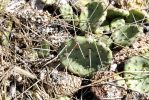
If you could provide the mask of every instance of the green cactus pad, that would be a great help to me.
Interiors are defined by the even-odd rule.
[[[96,28],[95,33],[96,34],[109,34],[110,32],[110,25],[109,21],[105,20],[100,27]]]
[[[60,12],[63,18],[68,21],[72,21],[73,17],[73,11],[72,7],[68,4],[63,4],[60,8]]]
[[[126,10],[113,7],[111,9],[110,7],[107,11],[107,19],[109,19],[120,18],[118,17],[123,18],[129,16],[129,11]]]
[[[127,83],[128,88],[139,92],[141,93],[145,93],[149,92],[149,79],[148,75],[149,71],[149,59],[144,58],[144,57],[139,56],[135,56],[129,59],[128,60],[125,65],[124,69],[125,73],[124,75],[126,80],[126,85]]]
[[[129,11],[130,13],[130,14],[127,18],[126,20],[128,23],[137,22],[149,21],[149,14],[148,16],[147,12],[136,9],[133,9]]]
[[[61,62],[65,67],[66,68],[71,72],[80,76],[87,77],[85,76],[89,76],[94,72],[98,70],[105,70],[109,67],[106,66],[109,65],[111,63],[112,59],[112,55],[111,50],[102,43],[103,44],[96,43],[95,40],[94,40],[79,36],[77,36],[73,39],[66,40],[66,42],[61,46],[60,50],[63,50],[59,57]],[[62,49],[63,47],[64,49],[64,50]]]
[[[112,34],[112,38],[115,44],[116,44],[120,46],[128,46],[132,44],[137,37],[138,34],[140,30],[138,27],[139,26],[133,25],[126,25],[124,26],[123,26],[118,29],[114,32]]]
[[[106,18],[107,13],[106,8],[106,4],[103,2],[90,2],[92,3],[88,3],[82,10],[80,16],[80,23],[79,25],[81,30],[86,31],[90,31],[94,32],[96,29],[96,28],[100,27],[100,26],[104,21]]]
[[[102,36],[98,38],[98,42],[104,42],[102,43],[106,44],[107,47],[110,47],[113,42],[111,38],[109,36],[105,35]]]
[[[110,32],[110,26],[108,25],[104,26],[102,26],[97,28],[96,27],[95,34],[109,34]]]
[[[80,9],[84,7],[89,3],[96,2],[105,2],[108,6],[108,0],[71,0],[74,1],[72,4],[73,5]]]
[[[110,24],[111,23],[107,20],[105,20],[102,24],[101,26],[106,26]]]
[[[113,20],[112,21],[110,25],[111,31],[113,32],[123,26],[125,26],[125,20],[121,18],[117,18]]]

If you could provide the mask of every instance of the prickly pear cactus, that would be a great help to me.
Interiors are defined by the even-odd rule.
[[[125,26],[125,20],[121,18],[117,18],[113,20],[112,21],[110,25],[111,31],[113,32],[123,26]]]
[[[114,63],[120,64],[120,63],[124,62],[129,58],[135,56],[143,56],[147,57],[148,56],[149,58],[149,34],[148,34],[143,33],[139,34],[137,38],[133,44],[131,45],[133,46],[127,46],[123,48],[118,52],[115,51],[117,50],[114,50],[113,55],[114,55],[113,59]]]
[[[121,46],[128,46],[132,44],[137,37],[137,36],[140,31],[141,30],[137,27],[139,26],[133,25],[127,25],[123,26],[118,28],[120,29],[118,29],[114,32],[112,34],[112,38],[115,44]]]
[[[127,18],[126,20],[128,23],[137,22],[149,21],[149,15],[146,13],[148,12],[146,12],[142,10],[142,11],[138,9],[133,9],[129,11],[130,13],[130,14]]]
[[[82,8],[80,16],[80,22],[79,26],[81,30],[85,31],[89,31],[93,32],[103,23],[106,18],[107,13],[106,9],[106,5],[105,2],[90,2],[92,3],[88,3],[84,8]]]
[[[112,55],[111,50],[102,43],[102,44],[97,43],[93,40],[80,36],[76,36],[74,39],[70,39],[65,42],[61,47],[60,49],[62,53],[61,53],[59,57],[61,62],[65,67],[66,68],[71,72],[80,76],[89,76],[94,72],[98,70],[105,70],[109,67],[106,66],[109,65],[111,63],[112,59]]]
[[[107,25],[105,26],[98,27],[95,31],[95,34],[110,34],[110,29],[109,25]]]
[[[100,2],[98,1],[103,2],[107,3],[108,6],[108,0],[70,0],[73,6],[74,6],[80,9],[85,6],[89,3],[94,2]]]
[[[128,16],[129,16],[129,11],[126,10],[113,7],[110,7],[107,11],[107,19],[112,19],[117,18],[121,17],[119,18],[124,18]]]
[[[111,38],[110,37],[106,35],[103,35],[99,37],[98,40],[99,43],[102,42],[105,44],[106,44],[107,47],[110,47],[113,42]]]
[[[139,56],[135,56],[129,59],[128,60],[125,64],[124,70],[125,72],[124,76],[125,76],[127,87],[128,85],[128,88],[139,92],[141,93],[145,93],[149,92],[149,79],[148,75],[149,69],[149,59],[148,59],[144,57]]]
[[[110,31],[110,22],[107,20],[106,20],[101,24],[102,25],[95,30],[95,34],[99,35],[102,34],[111,34]]]

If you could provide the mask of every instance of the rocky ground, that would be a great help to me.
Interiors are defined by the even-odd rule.
[[[0,9],[0,99],[5,100],[76,100],[148,100],[149,86],[147,77],[149,69],[149,48],[149,1],[136,0],[132,1],[122,0],[104,0],[106,7],[105,12],[108,9],[121,9],[127,12],[120,15],[121,11],[117,10],[118,14],[107,17],[108,13],[103,13],[104,16],[101,17],[99,23],[96,23],[97,20],[94,21],[98,15],[92,19],[94,23],[91,23],[91,27],[87,24],[81,27],[81,17],[82,10],[86,11],[84,4],[86,4],[98,1],[99,0],[84,0],[84,3],[80,0],[54,0],[15,0],[7,0],[5,1],[1,0]],[[91,46],[94,42],[99,43],[96,48],[103,46],[103,51],[109,53],[105,62],[101,58],[97,61],[97,65],[101,65],[105,63],[106,67],[106,70],[99,69],[95,71],[91,72],[84,70],[87,66],[83,64],[81,62],[92,62],[90,55],[85,52],[88,50],[84,45]],[[122,20],[126,20],[126,25],[122,26],[122,27],[129,26],[129,24],[138,26],[138,32],[130,42],[117,42],[117,38],[114,38],[113,34],[119,29],[121,34],[123,30],[119,25],[115,27],[112,23],[113,19],[117,18],[117,15],[122,17]],[[72,63],[73,68],[71,69],[63,63],[63,54],[62,52],[66,45],[62,46],[66,43],[68,39],[77,44],[70,50],[70,52],[77,48],[81,49],[79,54],[77,50],[74,54],[75,58],[71,58],[76,63]],[[138,14],[134,22],[128,23],[127,11],[129,12],[133,9],[138,9],[142,11],[140,15],[145,11],[144,17],[140,22],[140,17]],[[142,74],[136,74],[140,79],[139,80],[134,77],[129,78],[126,72],[130,70],[133,71],[140,71]],[[74,19],[69,19],[71,14],[66,16],[72,9],[66,7],[64,10],[60,10],[63,5],[74,7],[72,12],[76,15]],[[78,35],[79,36],[89,40],[89,44],[83,44],[82,46],[80,41],[74,41]],[[108,20],[110,23],[110,28],[104,28],[103,22]],[[132,88],[134,83],[141,83],[145,88],[140,85],[134,89]],[[83,59],[81,55],[87,55],[88,60],[78,61]],[[96,30],[95,29],[102,20],[100,31]],[[93,58],[99,58],[97,57],[103,54],[98,51]],[[131,60],[132,57],[142,57],[135,60]],[[93,47],[89,47],[89,50],[95,50]],[[126,40],[122,34],[120,38]],[[102,36],[106,36],[107,38],[100,39]],[[73,53],[70,54],[64,53],[64,57]],[[130,72],[131,74],[135,74],[137,72]],[[82,69],[77,67],[78,66],[84,67]],[[71,46],[71,41],[67,43]],[[90,27],[93,31],[89,31]],[[131,61],[134,61],[133,65]],[[79,63],[76,64],[77,60]],[[89,75],[83,74],[88,73]],[[127,31],[131,33],[132,31]],[[63,13],[67,14],[63,15]]]

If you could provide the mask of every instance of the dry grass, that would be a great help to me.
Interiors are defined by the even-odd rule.
[[[13,99],[16,100],[20,99],[24,100],[28,99],[29,100],[54,100],[54,98],[64,93],[59,94],[57,90],[65,87],[58,87],[57,85],[65,85],[66,89],[71,83],[66,84],[62,83],[52,83],[51,76],[53,77],[55,74],[59,79],[63,78],[67,79],[63,81],[68,81],[69,75],[70,74],[67,70],[62,68],[58,58],[59,54],[58,49],[62,42],[68,38],[71,38],[77,34],[79,28],[74,27],[74,23],[69,25],[65,20],[59,18],[60,15],[51,16],[48,12],[41,12],[37,10],[32,10],[27,2],[26,4],[20,6],[21,10],[17,12],[12,14],[5,12],[0,12],[0,69],[0,100],[9,100]],[[86,84],[82,86],[76,86],[76,91],[80,89],[80,95],[81,93],[80,100],[90,92],[86,88],[96,85],[94,83],[100,83],[105,79],[99,80],[91,84]],[[46,49],[42,48],[44,40],[48,45]],[[126,49],[116,54],[120,57],[123,52],[127,53]],[[148,10],[148,0],[146,0],[145,7],[144,9]],[[75,100],[78,98],[71,94],[70,97]],[[132,53],[135,49],[128,48]],[[39,51],[43,53],[39,58]],[[57,70],[64,73],[60,75]],[[3,41],[4,36],[6,41],[4,44]],[[4,7],[5,2],[4,5],[0,5],[0,7]],[[77,76],[73,76],[73,78],[78,78]],[[75,81],[74,83],[78,83],[81,84],[81,83]],[[81,91],[84,87],[86,90]],[[50,85],[55,87],[51,87],[49,90]],[[79,78],[78,81],[83,80]],[[75,85],[71,84],[73,88]],[[23,7],[27,7],[24,10]],[[46,56],[44,53],[42,52],[46,52]],[[119,62],[116,59],[115,62]],[[147,49],[149,48],[147,44]],[[9,37],[6,35],[9,34]],[[72,79],[70,78],[69,82]],[[64,90],[60,90],[61,92]],[[89,79],[82,79],[85,80]],[[81,52],[81,46],[80,49]],[[82,54],[83,56],[83,51]],[[148,44],[148,40],[147,41]]]

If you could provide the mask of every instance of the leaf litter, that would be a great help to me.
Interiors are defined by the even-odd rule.
[[[13,1],[6,0],[6,2],[3,1],[0,5],[1,8],[0,13],[0,86],[1,84],[0,93],[0,99],[9,100],[13,99],[44,100],[94,100],[99,99],[103,100],[107,99],[112,100],[120,100],[122,99],[127,100],[148,99],[148,94],[143,94],[127,89],[124,85],[119,87],[115,81],[119,80],[123,80],[113,72],[108,71],[102,72],[97,72],[92,78],[88,77],[83,78],[73,74],[66,68],[63,68],[59,60],[59,54],[58,49],[65,40],[73,38],[76,34],[80,33],[79,28],[70,23],[64,19],[62,19],[57,10],[57,6],[59,3],[55,5],[49,6],[45,4],[41,1],[35,0],[11,0]],[[113,48],[113,62],[110,66],[115,63],[118,66],[123,66],[124,62],[129,58],[135,56],[142,55],[149,52],[149,33],[143,32],[135,41],[132,46],[125,47],[119,50],[119,48]],[[124,0],[121,3],[112,1],[122,8],[130,8],[133,6],[129,3],[126,5]],[[145,7],[140,2],[134,7],[138,8],[138,6]],[[123,76],[123,72],[118,72],[121,74],[119,75]],[[48,6],[53,11],[48,10]],[[116,95],[121,97],[115,97],[115,95]],[[94,34],[91,35],[94,37]]]

